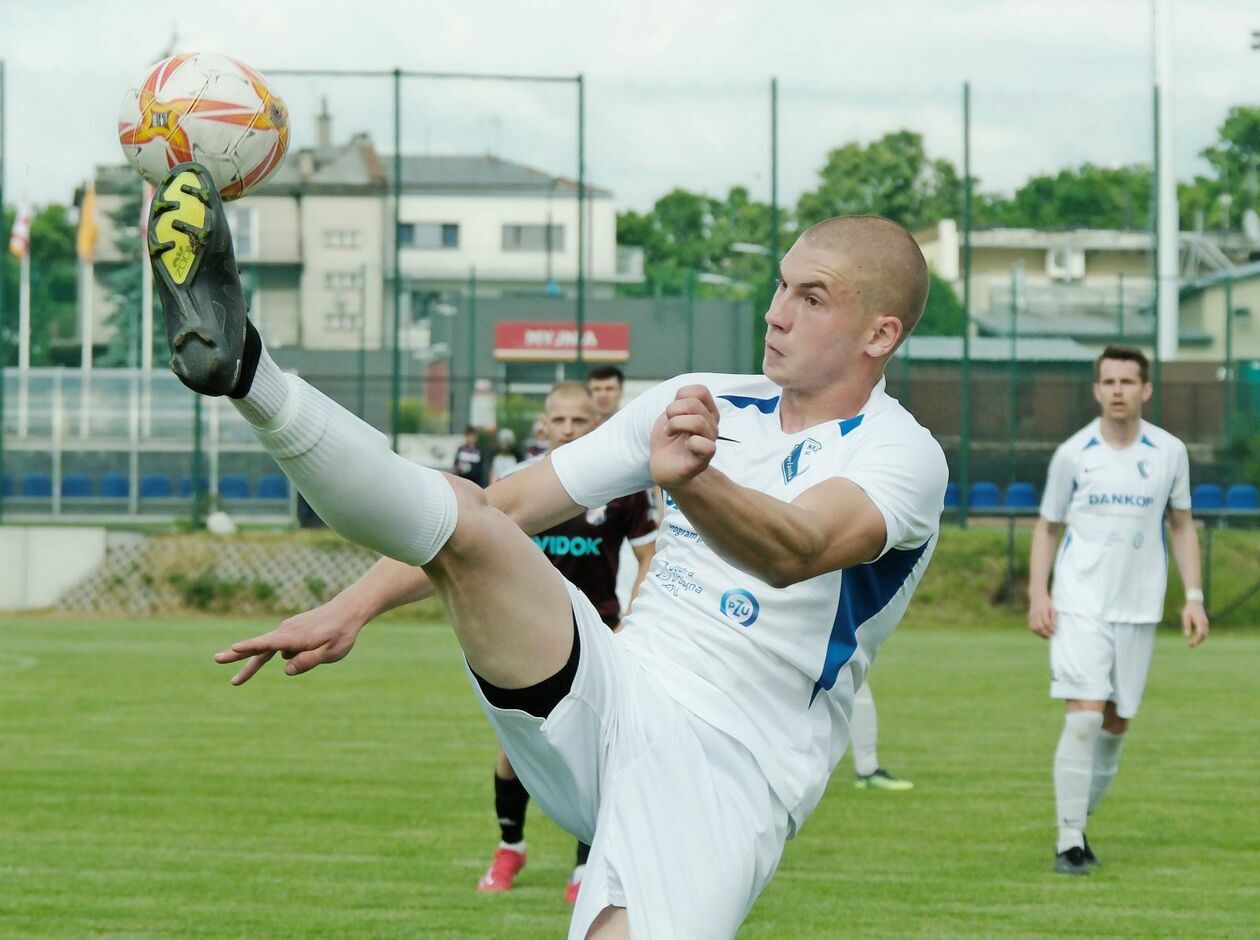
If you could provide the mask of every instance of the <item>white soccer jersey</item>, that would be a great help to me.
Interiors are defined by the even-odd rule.
[[[1052,600],[1056,610],[1098,618],[1108,622],[1155,623],[1162,618],[1167,579],[1168,557],[1163,525],[1165,508],[1187,509],[1191,506],[1187,448],[1178,438],[1155,426],[1142,421],[1138,440],[1125,450],[1114,449],[1103,440],[1100,419],[1096,419],[1057,448],[1049,467],[1040,513],[1047,521],[1067,524],[1055,561]]]
[[[948,473],[941,446],[884,389],[882,379],[858,416],[787,433],[780,428],[779,388],[763,376],[700,374],[678,377],[649,390],[591,434],[554,451],[552,460],[559,479],[575,502],[591,507],[649,486],[650,430],[682,385],[707,385],[720,410],[719,441],[712,465],[740,485],[788,502],[829,477],[844,477],[860,485],[884,515],[888,534],[885,549],[876,561],[777,589],[722,560],[707,546],[669,495],[652,566],[619,639],[684,707],[748,747],[797,826],[813,811],[847,743],[852,698],[879,646],[900,619],[934,551]]]

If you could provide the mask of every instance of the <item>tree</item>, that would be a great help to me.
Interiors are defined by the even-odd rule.
[[[962,203],[962,181],[953,165],[947,160],[928,160],[920,134],[906,129],[888,134],[866,146],[853,142],[832,150],[819,173],[820,181],[817,189],[801,194],[795,213],[802,228],[832,216],[867,213],[885,216],[913,230],[946,218],[956,218]]]
[[[963,336],[966,317],[962,304],[950,284],[939,277],[934,273],[930,273],[930,289],[925,309],[913,335],[924,336]]]
[[[51,204],[35,212],[32,220],[30,240],[31,275],[31,364],[35,367],[63,364],[58,352],[75,334],[77,298],[75,227],[70,223],[66,206]],[[0,248],[4,267],[4,361],[10,366],[18,363],[18,317],[20,262],[7,251],[8,238],[16,212],[6,208],[3,217]]]
[[[140,313],[142,302],[142,272],[140,267],[143,255],[139,226],[142,202],[142,183],[139,177],[128,173],[124,186],[122,203],[108,214],[116,234],[114,244],[122,259],[121,263],[112,266],[102,276],[115,310],[106,318],[106,325],[112,328],[107,335],[105,349],[97,363],[105,367],[139,366],[140,332]]]
[[[1141,230],[1149,229],[1152,192],[1152,176],[1149,166],[1138,164],[1116,167],[1100,167],[1086,162],[1078,168],[1066,168],[1055,174],[1034,177],[1018,189],[1011,200],[993,199],[986,208],[993,214],[989,224],[1045,230],[1059,230],[1079,228]]]
[[[1211,175],[1197,175],[1192,182],[1179,187],[1181,227],[1189,229],[1197,227],[1201,213],[1204,226],[1215,229],[1236,228],[1247,209],[1260,212],[1260,107],[1235,106],[1231,108],[1219,129],[1217,140],[1199,153],[1211,168]]]

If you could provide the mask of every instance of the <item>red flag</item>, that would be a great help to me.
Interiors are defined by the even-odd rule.
[[[29,252],[30,231],[32,214],[30,206],[25,201],[19,206],[8,244],[10,253],[20,259],[25,257]]]

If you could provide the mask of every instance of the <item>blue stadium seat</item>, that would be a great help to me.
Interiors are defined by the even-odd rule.
[[[1010,508],[1037,508],[1039,504],[1037,490],[1034,484],[1027,482],[1013,482],[1008,485],[1005,495],[1005,507]]]
[[[286,477],[281,474],[263,474],[259,479],[257,495],[261,499],[287,499],[289,494],[288,482]]]
[[[61,482],[61,497],[76,498],[88,498],[92,496],[93,487],[91,478],[87,474],[79,473],[71,473],[64,476]]]
[[[947,483],[944,500],[944,507],[946,510],[959,508],[961,504],[961,494],[959,485],[955,482],[951,481]]]
[[[1253,510],[1260,509],[1260,491],[1253,484],[1234,484],[1229,487],[1225,495],[1226,508],[1242,510]]]
[[[178,488],[178,495],[182,498],[190,498],[192,494],[192,480],[191,475],[184,475],[180,477]],[[204,494],[208,489],[208,480],[203,476],[200,482],[200,489]]]
[[[0,476],[0,496],[7,498],[13,496],[13,478],[7,473]]]
[[[1212,510],[1225,508],[1222,489],[1219,485],[1209,483],[1194,486],[1192,490],[1192,509]]]
[[[250,499],[250,487],[246,476],[242,474],[225,474],[218,480],[218,494],[220,498],[231,499]]]
[[[118,472],[109,472],[102,475],[100,487],[100,497],[105,498],[128,498],[130,483],[128,475]]]
[[[1000,507],[999,489],[996,483],[985,481],[977,481],[971,485],[969,492],[969,506],[973,509],[991,509]]]
[[[20,491],[21,496],[29,498],[50,498],[52,494],[52,485],[51,478],[48,474],[40,473],[28,473],[22,476]]]
[[[170,477],[166,474],[154,473],[143,474],[140,480],[139,495],[141,499],[154,499],[171,498],[173,490]]]

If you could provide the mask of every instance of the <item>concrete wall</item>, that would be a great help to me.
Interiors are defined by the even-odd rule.
[[[19,610],[52,606],[63,593],[92,572],[104,559],[110,538],[104,528],[2,526],[0,534],[0,610]]]

